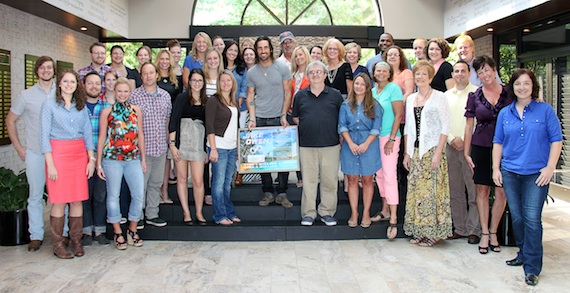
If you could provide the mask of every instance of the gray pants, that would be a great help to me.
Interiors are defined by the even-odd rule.
[[[166,158],[166,153],[162,155],[157,157],[150,156],[146,156],[147,171],[144,175],[144,187],[146,198],[143,202],[145,205],[145,215],[146,219],[153,219],[158,217],[160,197],[161,195],[161,187],[163,183]]]
[[[448,145],[446,147],[446,153],[448,161],[448,167],[450,194],[450,200],[453,224],[456,233],[463,236],[475,235],[480,236],[481,230],[476,200],[477,196],[476,191],[476,187],[473,180],[473,174],[466,161],[464,156],[463,151],[458,151]],[[467,197],[465,192],[467,189]]]
[[[301,203],[301,211],[302,217],[311,217],[315,219],[317,215],[316,201],[317,197],[317,190],[320,180],[320,196],[321,200],[318,209],[318,215],[323,216],[332,216],[336,213],[338,198],[337,192],[338,188],[338,173],[340,161],[340,145],[328,147],[300,147],[301,170],[303,175],[303,187]]]

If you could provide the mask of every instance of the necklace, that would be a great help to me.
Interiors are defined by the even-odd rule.
[[[270,67],[274,64],[273,63],[269,65],[266,70],[262,69],[265,67],[261,66],[259,67],[261,67],[265,77],[266,75],[267,77],[267,72],[272,68]]]
[[[338,71],[338,67],[332,70],[327,70],[327,77],[330,85],[331,84],[332,84],[336,77]]]
[[[415,101],[414,100],[416,106],[424,106],[426,102],[430,96],[431,92],[432,92],[432,88],[430,86],[430,88],[425,95],[421,95],[418,91],[418,97]],[[422,98],[421,101],[419,98]]]

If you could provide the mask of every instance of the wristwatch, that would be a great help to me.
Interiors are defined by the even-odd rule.
[[[391,142],[395,142],[395,138],[390,137],[389,140]]]

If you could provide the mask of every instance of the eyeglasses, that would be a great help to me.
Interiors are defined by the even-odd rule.
[[[317,74],[315,75],[319,75],[325,72],[321,70],[312,70],[308,72],[309,75],[313,75]]]
[[[327,50],[332,51],[338,51],[339,49],[335,47],[328,47]]]
[[[392,54],[387,54],[387,57],[398,57],[401,55],[398,53],[390,53]]]
[[[190,82],[193,83],[197,84],[202,83],[205,81],[202,79],[191,79]]]

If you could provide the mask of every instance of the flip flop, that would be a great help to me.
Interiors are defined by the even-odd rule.
[[[390,239],[394,239],[397,235],[398,231],[397,224],[390,224],[390,225],[387,230],[387,238]]]

